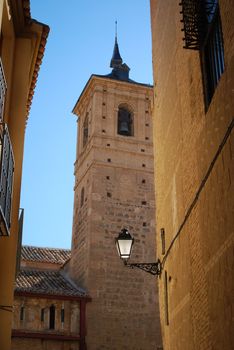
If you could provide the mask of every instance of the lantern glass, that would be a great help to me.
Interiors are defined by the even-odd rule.
[[[119,255],[121,259],[129,259],[131,254],[132,248],[134,241],[127,229],[122,229],[120,233],[119,234],[118,238],[116,238],[116,247]]]

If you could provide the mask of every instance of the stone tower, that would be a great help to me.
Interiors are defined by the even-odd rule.
[[[156,278],[140,270],[131,270],[125,267],[117,254],[114,239],[124,226],[128,229],[136,239],[131,260],[140,262],[155,261],[155,243],[153,154],[151,108],[153,93],[151,85],[141,84],[129,79],[129,67],[122,62],[116,37],[111,64],[112,72],[106,76],[92,75],[87,83],[76,104],[73,111],[78,117],[77,156],[75,167],[74,212],[73,221],[72,254],[69,266],[70,275],[83,287],[87,289],[93,301],[87,305],[87,350],[151,350],[160,349],[161,343],[157,294],[157,283]]]

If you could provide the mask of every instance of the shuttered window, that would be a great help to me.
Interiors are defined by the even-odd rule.
[[[14,165],[14,160],[12,148],[9,133],[6,125],[2,125],[2,131],[0,147],[0,153],[1,157],[0,164],[0,235],[9,235],[11,214],[12,194],[13,181]]]

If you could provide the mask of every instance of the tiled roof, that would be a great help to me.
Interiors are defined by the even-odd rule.
[[[21,259],[23,260],[37,262],[45,262],[52,263],[63,264],[69,259],[71,255],[71,251],[68,249],[45,248],[42,247],[28,246],[22,246],[21,253]]]
[[[21,270],[18,275],[16,281],[16,285],[15,292],[22,292],[51,295],[60,296],[65,296],[86,297],[87,295],[85,291],[77,286],[69,279],[60,272],[58,271],[41,271],[25,270]]]
[[[43,59],[46,44],[48,36],[50,29],[48,25],[41,23],[40,23],[35,20],[31,18],[30,4],[30,0],[21,0],[23,9],[25,24],[29,25],[34,22],[40,24],[42,27],[42,31],[41,38],[37,54],[36,62],[35,64],[31,82],[31,84],[28,96],[27,105],[27,116],[28,116],[32,102],[33,97],[39,72],[40,66],[42,62],[42,57]]]

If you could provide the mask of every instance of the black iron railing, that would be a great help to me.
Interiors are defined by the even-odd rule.
[[[4,74],[4,72],[2,62],[0,57],[0,122],[4,121],[3,120],[4,105],[6,92],[6,82]]]
[[[14,159],[12,147],[10,138],[8,130],[6,124],[0,124],[0,158],[1,156],[0,163],[0,236],[9,236],[11,213],[12,191],[13,183],[14,163]]]
[[[212,20],[217,4],[218,0],[181,0],[180,4],[181,8],[182,20],[183,26],[182,30],[184,33],[184,48],[188,49],[199,50],[201,49],[205,41],[209,25]]]

